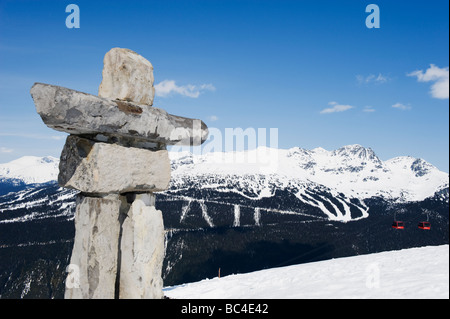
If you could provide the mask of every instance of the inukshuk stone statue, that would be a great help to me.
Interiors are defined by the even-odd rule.
[[[75,239],[70,263],[73,271],[67,278],[65,298],[163,298],[161,273],[164,256],[164,230],[162,212],[155,209],[155,192],[162,191],[168,188],[171,168],[166,145],[199,145],[205,141],[208,135],[208,129],[202,121],[171,115],[161,109],[153,107],[154,90],[153,66],[145,58],[128,49],[114,48],[104,56],[103,77],[98,96],[91,95],[62,87],[39,83],[33,85],[31,92],[37,111],[46,125],[52,129],[70,133],[61,154],[58,181],[60,186],[80,190],[76,201],[75,224]]]

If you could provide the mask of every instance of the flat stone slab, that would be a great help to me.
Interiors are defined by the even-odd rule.
[[[47,84],[35,83],[31,89],[31,94],[38,113],[46,125],[55,130],[77,135],[88,135],[95,136],[99,135],[145,141],[170,145],[200,145],[208,138],[208,127],[200,120],[193,119],[172,115],[161,109],[119,100],[111,100],[61,87]]]
[[[166,190],[169,185],[171,174],[170,161],[167,150],[152,151],[150,150],[91,141],[71,134],[67,139],[61,155],[58,180],[60,186],[79,190],[85,193],[102,194],[136,192],[154,192]]]

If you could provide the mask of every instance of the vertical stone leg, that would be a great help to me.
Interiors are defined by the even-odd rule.
[[[161,275],[164,256],[164,230],[162,212],[155,209],[155,198],[153,194],[148,193],[144,194],[137,194],[122,225],[121,250],[120,275],[120,290],[119,299],[159,299],[163,298],[163,283]]]
[[[113,299],[115,295],[115,287],[117,266],[118,262],[117,258],[118,252],[120,227],[119,216],[122,201],[119,199],[119,195],[109,195],[103,198],[89,197],[78,195],[75,217],[75,225],[76,231],[74,244],[70,264],[68,268],[69,273],[66,282],[65,299]]]

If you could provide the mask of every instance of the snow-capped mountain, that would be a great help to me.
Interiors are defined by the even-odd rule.
[[[333,195],[341,194],[349,198],[365,199],[377,196],[399,201],[420,201],[435,194],[439,189],[448,188],[450,176],[423,160],[410,157],[398,157],[384,162],[378,158],[372,149],[363,147],[359,145],[348,145],[333,151],[328,151],[322,148],[307,150],[298,147],[286,150],[261,147],[255,150],[242,152],[218,153],[211,153],[203,155],[196,155],[189,153],[171,153],[173,171],[172,176],[172,188],[183,188],[183,184],[197,182],[201,188],[229,188],[231,184],[238,184],[252,197],[270,197],[275,189],[297,188],[297,198],[305,194],[305,190],[320,187],[328,188]]]
[[[0,164],[0,178],[19,180],[27,184],[45,183],[47,182],[56,180],[58,175],[58,171],[59,159],[49,156],[45,157],[25,156],[5,164]]]
[[[420,201],[433,195],[438,191],[449,187],[449,175],[423,160],[407,156],[398,157],[385,161],[380,160],[372,149],[357,145],[348,145],[333,151],[317,148],[310,150],[296,147],[287,150],[262,147],[250,151],[234,152],[220,152],[201,154],[170,152],[172,167],[172,175],[171,190],[182,189],[194,185],[201,189],[209,189],[233,191],[254,199],[272,196],[277,189],[288,189],[300,199],[312,203],[306,191],[313,189],[325,189],[335,197],[365,199],[375,197],[380,197],[397,201]],[[49,182],[57,179],[59,159],[52,157],[39,157],[27,156],[5,164],[0,164],[0,177],[21,181],[27,184]]]

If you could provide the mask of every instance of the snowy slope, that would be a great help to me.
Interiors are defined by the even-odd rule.
[[[319,299],[338,298],[440,298],[449,299],[449,245],[417,248],[329,260],[325,261],[279,268],[275,268],[251,273],[235,275],[165,288],[164,292],[167,297],[177,299],[264,299],[315,298]]]
[[[44,157],[26,156],[5,164],[0,164],[0,178],[4,178],[21,180],[27,184],[40,183],[45,183],[51,181],[56,180],[58,175],[58,171],[59,159],[50,156]]]

